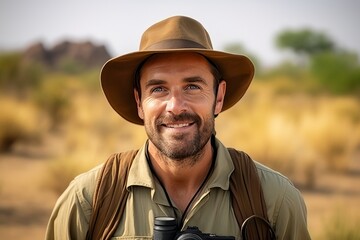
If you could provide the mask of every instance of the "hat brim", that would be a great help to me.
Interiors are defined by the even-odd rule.
[[[216,65],[227,85],[222,111],[229,109],[242,98],[249,86],[254,75],[254,67],[250,59],[245,56],[212,50],[195,48],[181,49],[168,49],[152,51],[144,51],[134,52],[111,59],[105,63],[101,71],[101,86],[108,101],[114,110],[127,121],[137,124],[143,125],[143,120],[138,116],[137,107],[133,91],[134,83],[135,73],[140,63],[153,54],[177,52],[188,52],[199,53],[207,58]]]

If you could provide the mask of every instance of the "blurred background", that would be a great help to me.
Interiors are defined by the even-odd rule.
[[[146,137],[142,127],[133,125],[121,119],[106,102],[98,80],[101,66],[112,57],[137,50],[142,32],[155,22],[173,15],[187,15],[200,21],[210,33],[215,49],[248,55],[256,64],[256,76],[244,98],[233,108],[221,114],[216,121],[217,136],[228,146],[244,150],[256,160],[273,168],[289,177],[303,194],[308,210],[308,226],[313,239],[360,239],[360,79],[360,42],[359,17],[360,1],[287,1],[283,0],[265,1],[188,1],[133,1],[109,0],[101,1],[0,0],[0,239],[43,239],[48,219],[57,198],[75,176],[105,161],[110,154],[141,147]]]

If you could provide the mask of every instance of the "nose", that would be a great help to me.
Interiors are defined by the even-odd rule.
[[[184,97],[181,92],[177,91],[175,92],[173,92],[169,97],[166,107],[166,111],[169,112],[174,113],[172,114],[177,115],[183,112],[186,112],[186,105],[187,107],[186,101],[184,98]]]

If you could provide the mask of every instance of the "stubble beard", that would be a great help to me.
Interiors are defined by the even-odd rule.
[[[154,125],[151,125],[151,123],[145,123],[145,129],[149,139],[154,145],[157,148],[159,157],[163,156],[163,157],[171,160],[177,164],[182,164],[191,165],[195,164],[204,151],[204,147],[211,137],[214,127],[214,115],[207,117],[205,122],[202,123],[201,119],[198,115],[194,114],[181,114],[177,116],[168,116],[162,117],[156,120]],[[161,130],[161,124],[159,124],[165,120],[169,120],[169,117],[173,121],[188,120],[193,121],[197,129],[191,134],[181,134],[173,135],[169,137],[164,137]]]

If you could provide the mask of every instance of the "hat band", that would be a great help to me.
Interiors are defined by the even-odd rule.
[[[158,42],[147,47],[143,50],[159,50],[172,49],[191,48],[211,49],[213,48],[209,48],[205,47],[204,46],[196,42],[190,40],[178,39],[169,39],[171,40],[166,40],[159,42]]]

